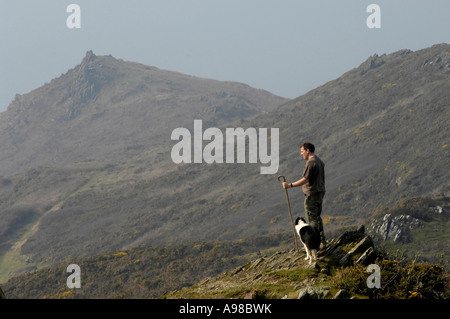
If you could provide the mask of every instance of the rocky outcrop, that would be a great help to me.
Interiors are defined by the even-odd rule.
[[[368,58],[365,62],[361,64],[359,68],[361,69],[360,74],[360,75],[364,75],[366,73],[370,70],[375,69],[383,65],[385,62],[383,58],[386,55],[382,55],[381,58],[378,54],[374,54],[373,56]]]
[[[362,224],[356,231],[347,231],[339,237],[335,239],[333,239],[325,249],[319,252],[319,256],[329,257],[337,260],[340,265],[349,265],[353,263],[358,264],[367,265],[373,262],[377,257],[374,249],[374,245],[371,237],[365,234],[365,228]]]
[[[419,227],[423,227],[423,224],[420,220],[409,215],[392,216],[392,214],[385,214],[383,218],[376,219],[371,222],[369,226],[369,231],[379,236],[384,240],[392,240],[396,242],[406,243],[410,241],[409,233],[410,231]]]
[[[6,297],[1,288],[0,286],[0,299],[6,299]]]
[[[366,236],[360,241],[348,252],[339,261],[339,263],[343,265],[348,263],[357,255],[365,254],[365,255],[369,254],[369,250],[370,248],[372,252],[373,250],[373,243],[369,236]],[[359,259],[356,261],[360,261],[360,257]]]
[[[307,287],[303,289],[300,290],[299,295],[297,299],[325,299],[330,293],[330,287],[326,286],[320,286],[316,287]]]

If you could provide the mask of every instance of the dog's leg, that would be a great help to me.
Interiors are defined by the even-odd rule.
[[[308,249],[307,260],[308,258],[311,264],[312,253],[311,255],[311,251],[312,250]]]
[[[307,246],[306,245],[305,243],[304,246],[306,253],[306,257],[304,258],[305,260],[309,259],[310,255],[310,252]]]
[[[311,252],[312,252],[312,256],[314,260],[317,260],[317,250],[316,249],[312,249]]]

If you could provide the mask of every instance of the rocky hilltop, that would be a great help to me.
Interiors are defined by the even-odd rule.
[[[155,231],[166,220],[160,216],[169,203],[185,201],[166,198],[170,194],[186,189],[190,183],[167,181],[166,175],[179,168],[170,160],[171,132],[178,127],[192,128],[195,119],[201,119],[204,127],[226,125],[268,112],[288,100],[260,89],[256,89],[242,83],[220,81],[196,77],[107,56],[97,56],[90,50],[80,63],[57,78],[26,94],[17,95],[6,111],[0,113],[0,221],[0,282],[13,275],[60,261],[69,256],[84,256],[137,245],[148,240],[141,237],[146,231],[131,228],[145,224]],[[127,236],[119,229],[110,233],[109,226],[130,228]],[[83,242],[82,246],[69,253],[67,248]],[[155,214],[152,221],[137,220]],[[74,218],[79,222],[62,225]],[[190,179],[194,183],[200,177]],[[92,217],[98,221],[86,221]],[[50,221],[53,217],[60,221]],[[63,238],[73,242],[68,244]],[[35,251],[38,246],[42,252]]]
[[[161,151],[161,146],[169,143],[172,130],[178,127],[191,127],[195,119],[203,119],[205,127],[223,125],[239,119],[245,119],[271,110],[287,100],[263,90],[256,89],[242,83],[220,81],[196,77],[123,60],[108,56],[97,56],[92,51],[88,51],[80,64],[42,86],[26,94],[16,96],[5,112],[0,113],[0,175],[11,175],[24,172],[39,166],[54,167],[82,161],[93,161],[114,162],[151,150],[156,154]]]
[[[398,261],[387,256],[375,246],[371,238],[365,233],[365,229],[362,225],[358,230],[348,231],[327,243],[326,249],[320,250],[317,262],[309,264],[305,259],[306,254],[302,251],[291,250],[278,252],[272,255],[262,257],[212,278],[206,278],[194,286],[176,291],[166,293],[162,298],[184,298],[188,299],[205,298],[273,299],[281,298],[286,299],[318,299],[391,298],[448,298],[449,288],[449,278],[442,266],[426,264],[407,264],[400,265]],[[380,269],[380,286],[371,285],[372,280],[368,277],[375,272],[369,267],[374,265]]]

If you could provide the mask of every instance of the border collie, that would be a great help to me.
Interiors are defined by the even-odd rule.
[[[320,239],[319,234],[315,231],[313,227],[306,223],[305,219],[298,217],[295,222],[295,228],[297,233],[301,240],[301,241],[305,248],[307,257],[306,255],[305,261],[309,259],[309,264],[312,264],[312,259],[317,260],[317,252],[320,246]]]

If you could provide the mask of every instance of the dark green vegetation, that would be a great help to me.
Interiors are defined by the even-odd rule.
[[[434,198],[440,194],[449,196],[449,163],[450,45],[442,44],[415,52],[404,50],[387,55],[374,55],[358,67],[294,100],[289,101],[241,84],[200,79],[108,57],[97,57],[89,52],[80,65],[33,92],[16,98],[6,111],[0,114],[0,174],[4,175],[0,181],[0,281],[4,282],[13,275],[86,257],[124,251],[137,247],[158,247],[203,242],[232,241],[290,231],[291,227],[284,193],[275,175],[260,175],[260,164],[191,164],[175,165],[171,160],[170,151],[175,142],[170,140],[171,131],[179,126],[193,130],[193,119],[202,119],[205,127],[280,128],[280,173],[292,182],[300,177],[304,163],[300,158],[298,145],[307,140],[317,145],[317,154],[326,162],[327,190],[324,206],[327,236],[331,238],[404,200],[418,196]],[[437,219],[411,232],[421,238],[427,238],[434,232],[433,246],[438,250],[448,246],[448,225]],[[303,215],[301,189],[289,190],[294,215]],[[412,255],[419,247],[411,246]]]
[[[157,247],[149,246],[114,252],[72,260],[67,260],[62,264],[12,278],[2,288],[8,298],[156,298],[168,291],[192,285],[201,280],[206,276],[215,276],[226,269],[232,268],[245,263],[255,258],[262,253],[272,253],[275,249],[287,246],[287,235],[283,234],[264,236],[232,242],[206,242],[195,244],[184,244]],[[69,289],[65,283],[69,275],[66,271],[67,266],[72,263],[79,265],[81,269],[81,289]]]

